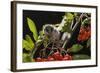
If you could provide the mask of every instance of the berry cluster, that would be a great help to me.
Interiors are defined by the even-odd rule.
[[[81,27],[80,30],[78,37],[78,41],[85,41],[90,38],[91,34],[91,30],[90,26],[86,27]]]
[[[36,62],[40,62],[51,61],[61,61],[72,60],[72,57],[71,56],[67,54],[63,56],[64,55],[61,55],[59,51],[56,52],[46,58],[41,58],[39,57],[35,59]]]

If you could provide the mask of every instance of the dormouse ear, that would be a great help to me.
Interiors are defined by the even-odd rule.
[[[47,34],[53,33],[51,32],[55,29],[53,25],[51,24],[47,24],[45,25],[43,31],[44,29],[44,33],[49,33]]]
[[[51,24],[45,24],[43,27],[43,32],[45,32],[45,28]]]
[[[51,24],[46,24],[43,26],[43,30],[44,29],[49,26],[52,27],[54,26]]]

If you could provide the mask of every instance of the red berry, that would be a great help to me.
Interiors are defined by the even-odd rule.
[[[82,37],[82,40],[85,40],[86,36],[86,35],[85,33]]]
[[[86,29],[88,31],[92,30],[91,29],[89,25]]]
[[[77,39],[79,40],[77,41],[86,41],[91,35],[91,30],[90,26],[86,27],[81,27],[80,30],[79,34]]]
[[[72,60],[72,57],[70,55],[66,54],[63,59],[64,60]]]
[[[63,58],[63,57],[58,51],[56,52],[52,55],[55,60],[62,60]]]
[[[68,57],[64,57],[63,60],[68,60],[69,58]]]
[[[82,35],[79,35],[78,37],[78,41],[81,41],[82,37]]]
[[[72,56],[69,56],[69,60],[72,60]]]
[[[57,55],[60,55],[60,53],[58,51],[54,53],[53,52],[52,57],[54,57]]]
[[[56,59],[58,60],[62,60],[63,58],[63,56],[62,55],[58,55],[60,56]]]
[[[48,61],[48,59],[44,58],[42,58],[42,62]]]
[[[48,59],[48,61],[54,61],[54,58],[51,56],[49,56]]]
[[[37,59],[36,57],[36,62],[41,62],[42,60],[39,56]]]
[[[60,53],[58,51],[53,54],[54,55],[60,55]]]
[[[91,31],[86,32],[88,33],[88,37],[92,36],[91,35]]]
[[[84,34],[84,29],[81,29],[79,33],[82,34]]]

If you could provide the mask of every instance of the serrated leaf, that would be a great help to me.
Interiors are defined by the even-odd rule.
[[[32,50],[34,48],[34,44],[30,36],[28,35],[25,36],[26,41],[28,41],[29,45],[31,48]]]
[[[70,52],[71,52],[75,53],[79,51],[83,48],[83,46],[79,44],[75,44],[67,51]]]
[[[32,49],[32,47],[31,47],[29,42],[23,39],[22,43],[22,47],[26,49],[25,50],[31,51]]]
[[[38,37],[38,35],[36,27],[34,21],[29,18],[27,18],[28,25],[30,30],[33,34],[34,40],[37,41]]]
[[[63,26],[61,31],[64,32],[68,32],[69,33],[73,31],[70,29],[70,27],[72,25],[68,24],[64,24],[64,26]]]
[[[67,24],[71,24],[72,21],[74,17],[72,13],[68,12],[69,13],[65,13],[65,14],[67,18],[66,22]]]
[[[74,55],[72,56],[73,60],[81,60],[86,59],[90,59],[90,56],[83,54],[76,54],[78,55]]]
[[[65,21],[66,22],[62,28],[62,30],[60,31],[65,32],[72,32],[71,27],[72,22],[74,18],[73,14],[69,13],[65,13],[66,18]]]
[[[23,61],[24,63],[28,62],[32,62],[32,60],[30,54],[24,53],[23,54]]]

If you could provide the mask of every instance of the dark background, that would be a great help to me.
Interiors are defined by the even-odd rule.
[[[35,22],[36,26],[36,27],[38,31],[41,30],[43,25],[48,24],[55,24],[60,23],[63,17],[61,16],[64,16],[65,13],[63,12],[58,12],[44,11],[35,11],[31,10],[33,11],[29,10],[23,10],[23,38],[24,38],[26,34],[30,34],[31,35],[32,34],[29,29],[27,22],[27,17],[28,17]]]

